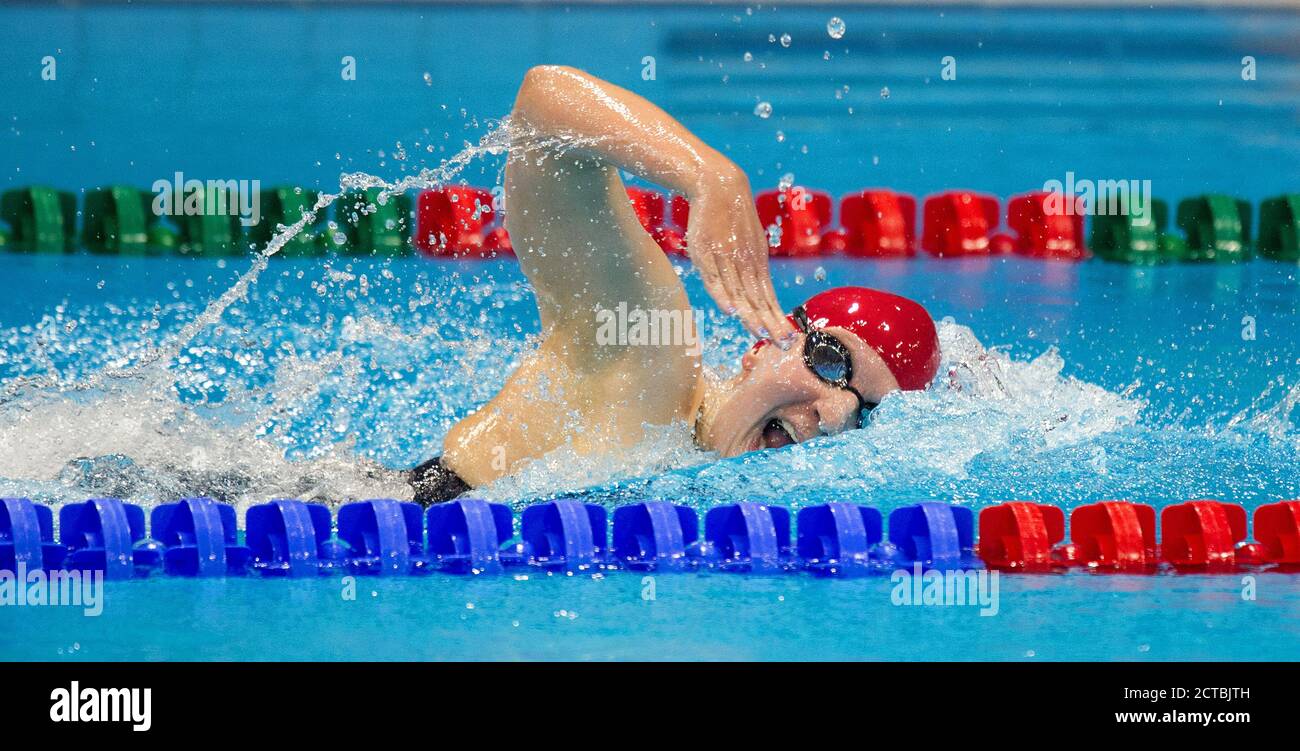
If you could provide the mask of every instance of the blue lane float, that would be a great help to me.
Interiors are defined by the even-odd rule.
[[[251,553],[251,569],[265,576],[308,577],[329,573],[342,565],[346,552],[343,545],[332,540],[332,518],[328,506],[289,499],[280,499],[250,507],[247,512],[245,542]]]
[[[790,564],[790,514],[787,508],[750,502],[743,502],[716,507],[707,511],[705,519],[705,547],[702,556],[710,563],[725,571],[769,573],[785,570]]]
[[[510,509],[504,505],[475,499],[462,499],[429,507],[426,516],[428,535],[428,553],[434,566],[440,570],[456,573],[478,573],[499,572],[504,563],[518,563],[518,554],[503,553],[502,549],[513,536],[513,519]]]
[[[611,555],[614,562],[633,570],[682,569],[693,567],[698,556],[699,521],[696,512],[691,508],[662,501],[652,501],[618,507],[614,510]]]
[[[69,552],[63,568],[70,570],[103,570],[106,579],[123,579],[146,576],[161,563],[164,551],[160,544],[146,537],[144,510],[137,505],[125,503],[115,498],[101,498],[65,505],[59,509],[60,539]]]
[[[893,510],[889,517],[889,542],[893,546],[892,555],[894,565],[908,569],[919,563],[924,569],[955,570],[984,567],[975,554],[974,517],[969,508],[936,502],[926,502]]]
[[[419,504],[388,499],[377,499],[346,504],[338,512],[338,537],[351,550],[345,560],[346,567],[353,573],[381,575],[403,575],[417,573],[427,568],[428,560],[423,554],[424,548],[423,510]]]
[[[602,564],[606,555],[608,526],[606,509],[600,506],[567,499],[562,499],[527,507],[521,516],[521,543],[520,552],[528,563],[542,568],[575,571],[591,568]]]
[[[0,498],[0,570],[17,572],[20,565],[29,571],[36,570],[56,570],[62,565],[67,554],[67,548],[54,542],[53,527],[53,513],[48,507],[34,503],[24,498]]]
[[[163,547],[163,566],[166,573],[179,576],[214,577],[243,574],[247,572],[251,556],[247,547],[238,544],[238,532],[234,507],[208,498],[189,498],[175,503],[158,505],[150,514],[150,526],[154,537]]]
[[[879,569],[883,564],[879,547],[883,540],[883,521],[881,513],[876,509],[844,501],[802,508],[797,515],[797,555],[807,570],[823,575],[849,575],[871,573]]]
[[[980,532],[989,544],[977,554],[974,516],[970,508],[929,501],[893,510],[886,526],[878,509],[843,501],[799,509],[796,546],[791,548],[791,511],[786,507],[747,502],[714,507],[701,522],[695,510],[661,500],[618,506],[611,517],[604,507],[567,498],[530,506],[516,518],[507,505],[465,498],[425,509],[413,503],[383,498],[345,504],[334,517],[326,505],[283,498],[249,508],[242,545],[233,506],[206,498],[192,498],[154,508],[147,519],[141,507],[108,497],[64,505],[59,511],[58,543],[51,508],[25,498],[0,499],[0,571],[100,570],[113,579],[143,577],[160,568],[168,575],[218,577],[255,573],[266,577],[312,577],[333,572],[379,575],[409,575],[436,571],[457,574],[495,573],[520,567],[560,574],[610,569],[679,571],[697,569],[765,574],[803,570],[823,577],[886,574],[898,569],[961,570],[990,566],[1002,570],[1051,572],[1070,567],[1096,569],[1085,540],[1096,533],[1092,509],[1142,508],[1147,525],[1128,535],[1150,551],[1139,574],[1170,568],[1155,558],[1155,514],[1152,508],[1119,501],[1080,507],[1070,517],[1072,544],[1061,545],[1064,513],[1050,505],[1013,502],[983,509]],[[1235,547],[1233,566],[1246,570],[1265,566],[1295,569],[1295,520],[1300,518],[1300,501],[1287,501],[1257,509],[1254,532],[1260,543],[1244,543],[1245,524],[1236,524],[1223,548]],[[1024,506],[1038,522],[1009,527],[998,518]],[[1194,508],[1225,506],[1222,515],[1244,518],[1244,508],[1201,500]],[[1166,534],[1187,537],[1185,530],[1165,519]],[[1016,566],[1005,563],[1012,548]],[[1022,565],[1031,558],[1043,566]]]

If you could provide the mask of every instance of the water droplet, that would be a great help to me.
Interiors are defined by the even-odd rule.
[[[890,96],[890,90],[888,86],[886,86],[881,88],[880,95],[882,99],[888,99]]]
[[[760,118],[765,119],[769,118],[772,113],[772,105],[768,102],[763,101],[757,104],[754,110],[754,114]]]
[[[752,53],[746,51],[743,56],[743,60],[746,62],[752,62],[753,58]]]
[[[776,139],[778,143],[784,142],[786,137],[783,131],[776,131]]]
[[[814,279],[819,282],[825,281],[827,277],[827,273],[824,267],[818,265],[814,272]]]
[[[790,45],[792,40],[790,34],[784,33],[780,38],[780,42],[783,47],[788,48]]]
[[[785,173],[778,181],[778,188],[783,191],[787,190],[794,185],[795,177],[793,173]]]
[[[423,79],[427,86],[432,86],[432,78],[430,72],[423,72]]]
[[[827,32],[830,37],[834,39],[841,39],[844,35],[846,30],[846,26],[843,20],[838,17],[832,17],[827,24]]]

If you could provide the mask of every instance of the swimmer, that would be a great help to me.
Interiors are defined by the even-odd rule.
[[[646,438],[649,426],[690,425],[697,445],[727,458],[861,427],[867,414],[891,391],[924,389],[935,376],[940,355],[934,322],[918,303],[884,292],[858,287],[833,288],[813,296],[787,316],[778,304],[768,268],[768,243],[744,172],[654,105],[632,93],[569,67],[541,66],[528,71],[516,99],[510,126],[527,135],[528,147],[513,146],[506,166],[507,227],[522,270],[535,290],[542,333],[538,349],[522,363],[490,402],[454,425],[445,438],[442,453],[409,473],[416,500],[426,504],[445,501],[517,471],[522,465],[567,444],[584,455],[635,445]],[[690,330],[633,344],[601,333],[613,310],[670,314],[662,319],[694,327],[688,296],[671,262],[638,221],[619,174],[620,169],[687,197],[691,206],[686,236],[688,253],[713,301],[760,340],[742,359],[740,374],[723,381],[702,367],[697,332]]]

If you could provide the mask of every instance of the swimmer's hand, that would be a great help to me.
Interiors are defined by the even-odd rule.
[[[714,301],[726,312],[739,316],[746,328],[756,336],[773,339],[784,348],[795,333],[777,303],[768,268],[768,247],[746,176],[734,163],[698,139],[661,109],[635,94],[576,69],[563,66],[538,66],[529,71],[518,95],[512,118],[535,134],[560,137],[573,152],[587,154],[674,191],[685,194],[692,204],[687,232],[688,251]]]
[[[756,337],[772,340],[784,349],[794,338],[795,332],[778,303],[770,275],[767,238],[757,214],[747,177],[741,170],[729,161],[720,158],[722,163],[704,170],[698,188],[690,192],[691,206],[687,231],[687,247],[691,260],[700,272],[707,291],[718,305],[729,314],[738,316],[746,328]]]

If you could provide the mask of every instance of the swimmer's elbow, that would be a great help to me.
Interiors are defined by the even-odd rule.
[[[538,65],[529,69],[525,75],[515,102],[515,113],[525,117],[546,111],[555,100],[557,94],[573,87],[580,81],[589,79],[587,75],[575,68],[561,65]]]
[[[573,67],[561,65],[538,65],[530,68],[525,75],[521,87],[521,92],[529,92],[534,90],[551,91],[567,82],[571,82],[576,78],[585,78],[586,74]]]

